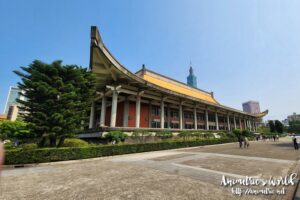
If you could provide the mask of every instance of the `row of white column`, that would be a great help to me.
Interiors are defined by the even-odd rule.
[[[118,90],[112,90],[112,97],[111,112],[110,127],[115,127],[116,125],[117,110],[118,100]],[[140,123],[141,101],[141,96],[137,94],[136,99],[135,127],[138,128],[140,127]],[[105,126],[105,121],[106,109],[107,105],[105,96],[103,96],[101,105],[100,124],[101,127]],[[128,126],[129,101],[126,96],[124,103],[123,124],[124,128]],[[252,131],[256,131],[256,125],[254,120],[244,119],[244,126]],[[161,100],[160,109],[161,113],[160,118],[160,128],[164,128],[164,121],[165,123],[164,114],[165,104],[163,100]],[[89,128],[93,128],[95,116],[95,104],[93,101],[91,108]],[[182,103],[179,103],[179,128],[183,130],[183,112]],[[206,130],[209,130],[209,123],[208,110],[205,110],[205,124]],[[194,106],[194,129],[197,129],[197,110]],[[215,122],[216,130],[219,130],[218,112],[215,112]],[[230,132],[231,129],[230,116],[227,114],[227,127]],[[237,129],[236,119],[233,115],[234,129]],[[241,117],[239,120],[239,124],[241,130],[242,128]]]

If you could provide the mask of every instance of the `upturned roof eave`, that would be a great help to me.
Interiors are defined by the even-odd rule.
[[[124,67],[110,52],[103,42],[102,39],[101,39],[97,41],[97,43],[92,42],[91,45],[92,48],[96,48],[104,54],[106,58],[110,61],[115,68],[120,72],[127,76],[127,77],[132,79],[145,86],[147,86],[153,89],[155,89],[163,93],[164,93],[182,98],[187,99],[194,102],[198,102],[207,106],[215,107],[221,109],[228,110],[228,111],[252,117],[257,117],[259,116],[248,113],[232,108],[219,104],[210,103],[210,102],[193,97],[173,91],[170,90],[151,83],[151,82],[145,80],[134,73],[133,73]],[[99,34],[99,38],[102,38],[100,36]]]

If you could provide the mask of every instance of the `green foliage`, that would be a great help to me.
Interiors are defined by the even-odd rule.
[[[32,138],[35,136],[29,130],[26,123],[22,121],[15,121],[4,120],[0,121],[0,138],[1,140],[17,138],[15,139],[22,139]]]
[[[242,135],[245,136],[250,136],[250,131],[246,129],[243,129],[241,132]]]
[[[4,144],[4,148],[5,150],[8,149],[13,149],[13,145],[12,142],[9,142]]]
[[[210,139],[200,140],[178,141],[167,141],[151,143],[146,143],[113,145],[93,146],[73,148],[66,147],[56,148],[45,148],[30,150],[15,149],[6,151],[5,160],[6,165],[20,164],[39,163],[57,161],[71,160],[91,158],[106,156],[118,155],[125,154],[143,152],[171,149],[189,147],[208,145],[226,143],[232,142],[236,142],[236,139],[222,138],[224,139]]]
[[[133,132],[131,137],[136,141],[141,143],[145,143],[147,139],[147,137],[151,136],[152,134],[150,132],[143,130],[137,130],[133,131]]]
[[[62,145],[64,138],[72,136],[82,130],[83,126],[82,122],[87,123],[87,115],[95,93],[95,74],[75,65],[62,65],[62,61],[55,61],[49,64],[36,60],[27,67],[21,67],[22,71],[14,71],[23,80],[18,83],[19,88],[26,92],[24,94],[26,101],[20,100],[17,101],[21,104],[20,109],[27,112],[23,115],[24,120],[28,123],[31,131],[41,140],[39,144],[40,146],[44,146],[47,137],[50,141],[50,146]],[[57,139],[61,139],[59,143],[56,142]]]
[[[160,131],[156,133],[156,136],[163,138],[171,138],[172,136],[172,132],[168,130],[162,130],[164,131]]]
[[[270,132],[272,133],[276,132],[275,124],[274,124],[273,120],[270,120],[269,123]]]
[[[37,144],[33,143],[26,143],[21,146],[23,149],[24,150],[29,150],[36,149],[37,148]]]
[[[290,121],[289,123],[289,127],[288,132],[291,133],[300,133],[300,121]]]
[[[124,133],[120,131],[112,131],[108,133],[105,136],[105,138],[109,140],[110,142],[114,142],[118,143],[120,142],[124,142],[125,140],[128,136]]]
[[[187,131],[182,131],[177,135],[180,137],[184,139],[185,140],[189,139],[193,134],[191,133],[193,132]]]
[[[270,134],[270,128],[268,127],[260,126],[259,128],[258,126],[258,131],[256,132],[262,133],[260,134],[264,135]]]
[[[283,133],[283,125],[279,120],[275,120],[275,129],[277,133]]]
[[[234,128],[233,133],[237,138],[240,138],[242,135],[242,131],[239,129],[235,129]]]
[[[67,138],[64,140],[63,147],[84,147],[90,145],[87,142],[78,138]]]

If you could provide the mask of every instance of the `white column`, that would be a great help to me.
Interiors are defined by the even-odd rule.
[[[112,101],[111,114],[110,127],[115,127],[116,125],[117,108],[118,98],[118,92],[115,90],[113,90],[112,93]]]
[[[90,115],[89,126],[90,130],[92,128],[94,128],[94,121],[95,117],[94,119],[95,113],[95,103],[93,100],[91,107]]]
[[[206,130],[209,130],[209,125],[208,112],[209,111],[205,110],[205,120],[206,126]]]
[[[244,122],[245,129],[248,129],[247,124],[247,122],[245,118],[244,119],[243,118]]]
[[[164,102],[165,101],[161,100],[161,110],[160,108],[161,112],[161,115],[160,118],[161,116],[160,120],[161,124],[161,128],[164,128]]]
[[[215,116],[216,126],[216,130],[219,130],[219,126],[218,117],[218,113],[216,111]]]
[[[183,129],[183,112],[182,105],[180,102],[179,107],[179,128],[182,129]]]
[[[253,131],[252,122],[251,118],[249,121],[250,125],[250,130]]]
[[[123,120],[123,127],[128,127],[128,118],[129,106],[129,102],[128,97],[125,97],[124,105]]]
[[[236,120],[235,116],[233,116],[234,124],[234,129],[238,128],[236,126]]]
[[[239,116],[239,125],[241,130],[242,130],[242,126],[241,119]]]
[[[149,110],[148,123],[149,128],[151,128],[152,116],[152,105],[150,101],[149,103]]]
[[[227,127],[228,131],[231,131],[230,121],[229,114],[227,114]]]
[[[135,123],[135,127],[138,128],[140,127],[140,107],[141,99],[140,95],[137,95],[136,100],[136,116]]]
[[[100,121],[100,125],[101,127],[105,126],[105,122],[106,108],[106,98],[104,95],[102,98],[101,110]]]
[[[195,105],[194,110],[194,129],[197,129],[197,110]]]
[[[248,118],[247,121],[247,126],[250,131],[251,131],[251,127],[250,126]]]
[[[170,107],[168,104],[167,111],[167,127],[170,128],[171,128],[171,124],[169,123],[171,123],[170,118]]]

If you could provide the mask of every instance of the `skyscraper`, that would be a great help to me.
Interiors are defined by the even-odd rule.
[[[9,91],[5,107],[4,114],[8,114],[8,113],[10,106],[17,105],[18,105],[17,100],[17,99],[21,99],[24,100],[24,98],[21,94],[20,96],[21,90],[17,87],[11,86]]]
[[[189,76],[187,78],[187,84],[190,86],[197,88],[197,77],[194,75],[192,66],[190,66],[189,72]]]
[[[253,114],[257,114],[260,113],[260,107],[259,102],[255,101],[250,101],[246,102],[242,104],[243,108],[243,111],[246,112]]]

